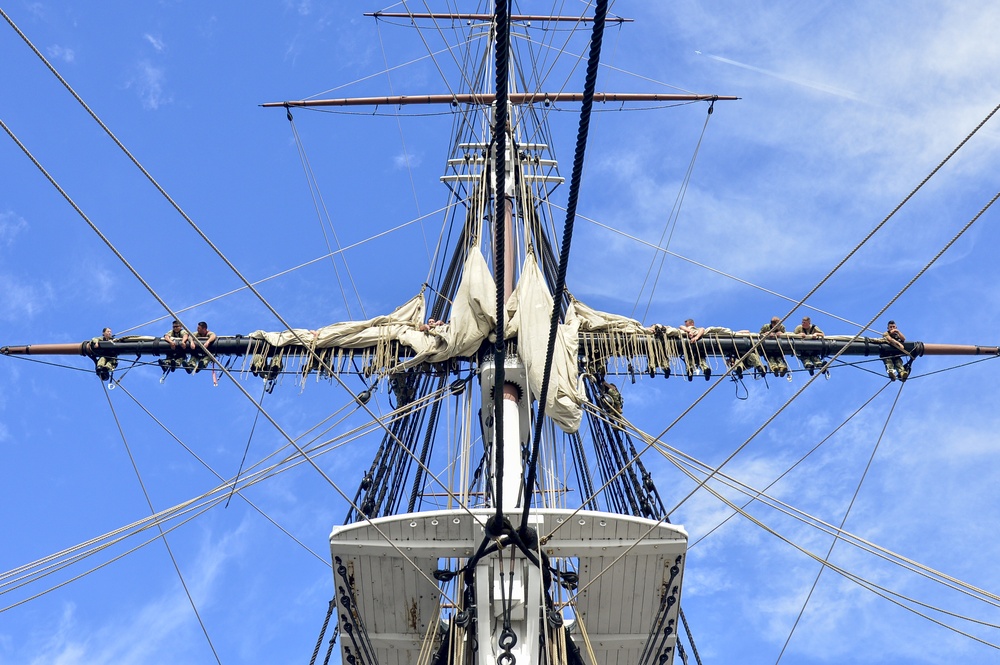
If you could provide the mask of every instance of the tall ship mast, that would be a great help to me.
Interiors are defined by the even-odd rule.
[[[791,404],[803,392],[848,390],[842,376],[859,369],[880,382],[869,403],[890,387],[901,399],[932,362],[979,363],[1000,354],[988,331],[952,343],[947,337],[881,334],[897,296],[856,324],[814,306],[821,283],[753,321],[730,325],[698,324],[675,312],[642,316],[593,303],[574,283],[601,272],[614,291],[615,270],[571,252],[581,201],[604,184],[584,170],[596,111],[697,105],[706,126],[719,107],[742,104],[736,94],[601,90],[606,32],[631,28],[601,1],[582,15],[552,15],[499,6],[484,12],[376,11],[368,19],[425,33],[444,29],[457,75],[441,92],[401,91],[398,79],[387,94],[335,95],[261,102],[263,115],[289,123],[316,208],[330,215],[298,128],[307,113],[446,114],[450,144],[437,186],[447,193],[438,238],[388,254],[363,271],[397,283],[378,304],[345,305],[341,317],[293,321],[175,201],[170,204],[233,272],[236,287],[268,321],[235,333],[194,326],[200,317],[169,304],[47,171],[43,173],[177,324],[172,333],[136,331],[61,342],[0,340],[4,363],[34,360],[86,369],[90,383],[100,385],[149,504],[145,518],[7,572],[13,594],[28,586],[49,595],[49,571],[75,578],[74,565],[143,536],[166,546],[189,518],[235,501],[286,534],[282,521],[252,498],[264,482],[295,468],[330,494],[328,550],[323,551],[329,605],[311,614],[320,636],[294,660],[372,665],[522,663],[562,665],[701,663],[707,649],[698,624],[715,622],[701,584],[695,583],[696,613],[689,611],[689,579],[696,574],[690,549],[736,517],[782,539],[778,528],[759,522],[755,510],[766,505],[835,539],[990,605],[990,588],[960,579],[796,507],[768,485],[730,474],[730,465],[788,406],[779,407],[724,456],[707,463],[677,439],[691,433],[675,425],[704,400],[722,414],[717,388],[733,389],[729,400],[750,402],[781,391]],[[221,440],[229,449],[246,445],[238,470],[212,478],[195,496],[153,505],[118,413],[129,402],[180,441],[147,406],[166,394],[184,414],[216,384],[254,407],[251,423],[233,423],[241,441]],[[901,590],[888,590],[832,560],[824,549],[792,541],[791,548],[818,569],[900,602]],[[691,403],[652,426],[632,420],[648,386]],[[358,273],[331,224],[327,256],[343,288]],[[269,404],[298,398],[328,413],[302,422],[274,415]],[[169,553],[214,660],[226,662],[176,559]],[[546,54],[570,50],[551,36],[565,34],[576,39],[575,64],[557,70]],[[703,525],[691,497],[716,502],[728,515]],[[426,255],[426,279],[408,280],[402,263]],[[556,155],[556,136],[575,132],[575,152]],[[268,453],[257,450],[256,428],[267,427]],[[261,250],[282,233],[279,224],[265,232]],[[811,316],[826,329],[795,330]],[[340,115],[319,119],[336,135]],[[749,545],[742,555],[756,564],[756,549]],[[662,237],[655,254],[671,256]],[[996,638],[977,639],[989,653]],[[696,520],[694,544],[686,516]],[[2,611],[19,612],[20,599]],[[31,148],[8,131],[25,153]],[[331,390],[340,406],[329,408]]]

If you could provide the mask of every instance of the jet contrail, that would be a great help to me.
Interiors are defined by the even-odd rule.
[[[849,91],[818,83],[808,81],[785,75],[772,71],[739,62],[726,58],[710,54],[706,54],[696,50],[695,53],[711,59],[772,77],[798,85],[855,101],[864,101],[853,93]]]

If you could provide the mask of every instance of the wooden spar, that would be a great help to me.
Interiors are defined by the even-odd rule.
[[[496,17],[492,14],[474,13],[416,13],[394,12],[372,12],[363,14],[367,17],[415,19],[424,20],[451,20],[492,21]],[[546,22],[564,22],[591,23],[595,20],[592,16],[552,15],[536,15],[516,14],[509,16],[509,22],[527,22],[531,21]],[[604,23],[632,23],[633,19],[618,17],[607,17]]]
[[[923,344],[923,355],[1000,355],[1000,351],[998,347],[990,346],[982,346],[962,345],[931,343]]]
[[[125,338],[120,340],[92,342],[88,340],[80,343],[40,344],[0,347],[0,355],[76,355],[96,357],[107,356],[144,355],[165,356],[171,353],[184,353],[181,348],[171,349],[170,344],[162,338],[131,339]],[[244,337],[219,337],[210,349],[216,355],[244,355],[257,346],[262,345],[263,341]]]
[[[495,101],[495,93],[457,93],[453,94],[412,95],[395,95],[376,97],[364,97],[274,102],[262,103],[261,107],[320,107],[343,106],[374,106],[385,105],[390,106],[447,104],[452,105],[467,104],[490,105]],[[707,101],[735,101],[740,97],[699,94],[659,93],[595,93],[593,101],[602,103],[629,102],[672,102]],[[510,103],[518,105],[539,103],[582,102],[583,93],[573,92],[510,92],[508,96]]]
[[[0,355],[87,355],[90,341],[79,343],[49,344],[21,345],[22,346],[7,346],[0,348]]]
[[[15,345],[0,347],[0,355],[79,355],[92,357],[138,355],[166,356],[170,353],[182,353],[180,349],[171,350],[169,343],[163,339],[150,337],[138,339],[125,338],[112,341],[49,344]],[[778,339],[769,338],[759,342],[757,350],[762,353],[782,353],[787,356],[798,355],[813,355],[832,356],[844,348],[844,355],[857,356],[879,356],[882,351],[889,352],[890,346],[880,338],[861,338],[852,342],[833,338],[815,339],[799,339],[792,335]],[[1000,356],[1000,347],[994,346],[906,342],[904,347],[915,356]],[[759,335],[721,335],[704,337],[697,345],[705,356],[714,356],[746,353],[759,339]],[[210,349],[215,355],[244,355],[250,352],[267,352],[268,346],[264,341],[242,336],[217,338]],[[602,340],[612,337],[604,333],[581,333],[580,340],[588,345],[602,345]],[[307,353],[306,349],[298,345],[281,346],[285,353]],[[672,343],[678,344],[683,341],[678,338],[669,338]],[[653,334],[636,338],[648,337],[657,340]]]

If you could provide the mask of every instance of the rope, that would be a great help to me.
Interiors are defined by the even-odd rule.
[[[90,227],[147,290],[174,318],[178,318],[168,305],[134,268],[109,240],[44,168],[2,120],[0,120],[0,125],[24,153]],[[217,363],[224,374],[232,381],[234,385],[246,398],[252,402],[259,411],[285,440],[295,448],[304,461],[312,466],[317,473],[344,499],[350,503],[350,498],[283,429],[272,416],[255,401],[223,364],[219,363],[212,352],[205,348],[202,342],[195,337],[194,340],[205,355],[212,361]],[[289,331],[293,330],[273,308],[250,284],[207,238],[195,224],[174,204],[174,205],[195,229],[235,272],[244,283],[279,320]],[[368,520],[370,524],[383,539],[394,549],[420,574],[433,584],[433,580],[416,565],[403,551],[399,546],[392,542],[380,528]],[[357,400],[357,397],[331,368],[317,356],[313,355],[318,361],[330,370],[330,376],[335,380]],[[382,418],[377,417],[366,405],[360,404],[372,417],[374,422],[385,428]],[[172,199],[153,181],[163,194],[173,203]],[[308,345],[295,335],[302,346],[308,347]],[[116,142],[131,156],[115,137]],[[145,170],[139,164],[139,168],[151,178]],[[0,14],[7,18],[5,13],[0,8]],[[451,491],[445,487],[446,493]],[[463,508],[468,509],[463,504]],[[83,103],[78,97],[79,102]],[[105,126],[101,124],[109,132]]]
[[[698,665],[702,665],[702,662],[687,621],[686,616],[681,607],[678,607],[678,613],[682,622],[690,645],[696,661]]]
[[[902,295],[908,289],[983,215],[1000,196],[999,191],[923,268],[864,325],[865,329],[869,327],[891,307]],[[753,433],[724,460],[716,467],[716,471],[720,470],[750,443],[755,438],[817,379],[821,374],[817,374],[811,378]],[[688,413],[713,389],[723,380],[722,376],[677,418],[656,438],[660,439],[682,418]],[[668,516],[674,512],[713,477],[714,473],[709,475],[675,505],[667,514]],[[829,362],[837,360],[843,352],[842,348]],[[852,342],[860,337],[860,332],[853,337]],[[643,451],[649,448],[650,443]]]
[[[397,129],[400,139],[403,157],[405,162],[408,178],[410,182],[415,208],[418,215],[420,214],[420,209],[419,200],[415,183],[413,177],[413,170],[402,127],[399,115],[395,115],[395,120],[397,125]],[[388,61],[380,28],[380,23],[377,19],[375,22],[379,45],[386,68],[385,74],[389,89],[390,94],[394,95],[392,80],[388,65]],[[421,235],[427,256],[428,262],[430,265],[431,257],[426,235],[423,225],[421,225]],[[439,66],[438,70],[441,71]]]
[[[995,607],[1000,607],[1000,596],[952,577],[862,538],[856,534],[840,529],[790,505],[751,487],[725,474],[718,474],[717,479],[728,487],[761,501],[764,505],[805,524],[816,528],[823,533],[838,537],[860,550],[943,586]],[[712,467],[665,444],[658,443],[656,448],[659,453],[678,468],[685,464],[703,474],[708,474]],[[748,514],[727,500],[726,504],[743,516]],[[684,470],[685,474],[693,479],[693,473]]]
[[[342,297],[344,301],[348,318],[353,319],[348,299],[336,260],[336,254],[342,254],[342,249],[339,237],[321,192],[303,143],[297,129],[290,109],[286,109],[286,115],[293,135],[315,211],[321,228]],[[361,308],[362,318],[368,318],[356,284],[345,257],[341,255],[346,271],[355,295]],[[335,253],[331,245],[323,217],[329,225],[338,249]]]
[[[870,397],[849,416],[839,424],[826,436],[794,463],[762,489],[757,496],[763,495],[769,489],[775,485],[816,451],[859,414],[884,390],[889,386],[890,382],[885,382]],[[736,513],[732,513],[723,520],[688,546],[689,550],[726,524]],[[745,510],[758,497],[752,497],[740,507]]]
[[[217,663],[221,665],[221,661],[193,598],[164,532],[162,527],[158,522],[157,527],[160,533],[160,537],[166,549],[186,595],[199,624]],[[155,511],[147,489],[144,483],[123,429],[113,405],[109,392],[102,382],[106,399],[110,410],[134,471],[151,513],[155,515]]]
[[[496,292],[496,340],[494,344],[494,382],[493,391],[494,423],[495,495],[497,527],[503,518],[502,509],[504,465],[503,418],[503,395],[505,372],[505,342],[504,338],[505,308],[505,226],[507,206],[506,191],[506,140],[508,129],[509,25],[508,0],[495,0],[495,27],[496,35],[495,58],[495,123],[493,133],[495,172],[494,273]]]
[[[167,531],[167,533],[191,520],[196,518],[222,501],[221,496],[209,498],[227,488],[229,484],[224,484],[202,495],[166,510],[100,537],[92,539],[75,547],[0,575],[0,580],[8,578],[30,568],[89,546],[99,543],[92,552],[76,555],[55,568],[61,569],[77,561],[116,544],[131,536],[146,530],[165,521],[195,510],[195,514]],[[156,540],[155,537],[83,573],[32,596],[0,609],[0,613],[34,599],[79,579],[136,551]],[[273,467],[253,474],[245,480],[244,488],[273,476]],[[291,455],[284,461],[299,460],[284,469],[287,470],[307,461],[300,459],[298,455]],[[12,588],[0,593],[4,593],[24,585],[22,583]],[[196,502],[200,500],[205,501],[199,506]],[[356,432],[363,428],[358,428],[347,434]],[[318,456],[321,452],[315,452],[313,456]],[[357,436],[362,436],[368,432],[363,432]],[[376,526],[376,530],[384,536],[381,532]],[[101,544],[109,538],[113,539]],[[445,593],[445,601],[449,600]],[[410,561],[404,554],[403,558]],[[3,585],[10,586],[10,582]],[[50,570],[46,575],[54,571]]]
[[[325,254],[267,277],[251,282],[251,286],[257,286],[266,282],[291,273],[295,271],[339,254],[343,254],[352,249],[420,222],[429,217],[445,211],[448,207],[443,207],[424,215],[410,220],[387,230],[380,232],[330,253]],[[175,310],[179,314],[205,305],[237,293],[247,289],[247,286],[241,286],[198,303]],[[141,324],[135,325],[121,331],[119,336],[161,321],[166,320],[170,316],[161,316]]]
[[[51,366],[63,369],[89,373],[93,373],[93,370],[63,364],[40,360],[25,356],[16,355],[0,354],[7,358]]]
[[[862,328],[862,324],[855,322],[833,313],[806,303],[801,303],[793,298],[725,272],[684,256],[671,250],[664,249],[653,243],[632,235],[591,218],[578,214],[578,218],[630,240],[688,263],[744,285],[789,302],[796,303],[800,306],[811,311],[848,324],[854,327]],[[877,332],[881,336],[881,331],[870,330]]]
[[[669,249],[673,234],[676,229],[682,205],[688,189],[693,171],[707,128],[708,123],[714,111],[714,100],[709,106],[702,129],[672,208],[659,241],[658,246],[662,245],[663,250]],[[648,315],[667,255],[662,252],[656,275],[651,288],[642,319],[644,323]],[[655,252],[630,315],[633,316],[639,303],[639,298],[644,290],[656,261]],[[663,241],[665,236],[667,236],[665,245]]]
[[[261,302],[296,339],[304,347],[310,347],[294,331],[288,323],[251,284],[162,187],[111,131],[12,21],[1,8],[0,13],[46,66],[150,182],[203,240]],[[173,318],[180,318],[139,274],[109,240],[59,185],[1,119],[0,125],[42,173],[134,276]],[[344,499],[348,497],[319,466],[312,462],[283,429],[249,394],[221,363],[220,368],[242,394],[255,405],[276,430],[286,439]],[[330,375],[356,400],[357,396],[330,367],[311,351],[316,361],[330,371]],[[213,362],[217,362],[215,357],[196,336],[194,341],[202,352]],[[362,407],[377,423],[382,421],[363,403]]]
[[[915,610],[889,597],[889,595],[897,596],[911,603],[932,609],[947,615],[974,623],[985,625],[989,627],[997,627],[992,624],[949,612],[942,609],[928,605],[894,592],[888,590],[873,583],[821,560],[815,555],[814,555],[780,535],[742,510],[735,507],[735,505],[713,489],[708,488],[711,493],[752,522],[805,554],[831,568],[848,579],[855,582],[867,589],[888,600],[937,624],[983,643],[983,644],[996,648],[1000,648],[988,642],[979,639],[946,625],[941,622]],[[811,516],[807,516],[815,523],[831,528],[830,532],[840,537],[850,537],[855,543],[859,542],[871,547],[880,552],[886,552],[897,559],[892,562],[900,565],[908,570],[926,576],[923,571],[927,571],[939,577],[935,581],[941,583],[950,588],[958,590],[963,593],[969,593],[971,590],[983,597],[973,596],[982,601],[997,605],[997,603],[992,601],[1000,601],[1000,597],[957,580],[951,577],[923,566],[889,551],[874,545],[842,530],[837,530]],[[693,479],[693,475],[678,465],[678,462],[672,455],[666,454],[667,458]],[[598,576],[602,575],[613,567],[614,563],[619,559],[617,559],[600,572]],[[722,474],[719,476],[729,481],[736,482]],[[648,434],[643,436],[648,437],[653,445],[658,442],[650,438]],[[707,470],[712,468],[707,465],[698,463]],[[768,497],[767,498],[775,503],[781,503]],[[646,536],[644,535],[639,538],[640,541]],[[579,589],[576,594],[583,590]],[[664,446],[664,448],[669,448],[669,446]],[[762,494],[758,492],[758,497]]]
[[[213,504],[202,506],[199,511],[180,523],[172,527],[162,534],[154,536],[135,547],[128,550],[80,574],[60,582],[40,592],[0,608],[0,614],[41,597],[42,596],[78,580],[119,560],[133,553],[202,515],[222,499],[216,499]],[[96,551],[77,557],[81,559],[113,546],[127,537],[125,536],[96,547]],[[29,582],[24,582],[2,592],[7,593],[23,586]],[[142,530],[152,528],[157,522],[153,522],[145,525]],[[58,568],[60,569],[74,563],[71,561]],[[8,571],[5,576],[9,575],[12,571]],[[145,522],[153,518],[146,518]],[[23,565],[20,569],[27,568]],[[46,575],[56,571],[50,571]]]
[[[237,485],[239,477],[246,459],[255,429],[260,411],[256,410],[255,415],[242,458],[236,475],[232,483],[232,489],[226,501],[225,507],[227,508]],[[266,381],[258,402],[262,404],[264,396],[268,391]]]
[[[935,610],[952,617],[962,619],[970,622],[995,628],[1000,628],[1000,626],[976,620],[921,603],[913,599],[889,590],[824,560],[776,532],[748,513],[740,511],[741,515],[749,521],[798,551],[856,584],[903,609],[915,614],[939,626],[994,649],[1000,649],[1000,645],[994,644],[976,636],[958,629],[919,611],[890,596],[895,596],[913,604]],[[710,487],[706,487],[707,491],[734,510],[739,510],[736,506],[722,495]],[[686,474],[694,480],[694,476],[679,466]]]
[[[525,492],[525,498],[520,527],[522,533],[527,527],[528,514],[532,503],[541,433],[548,393],[555,343],[561,311],[570,251],[588,136],[590,119],[600,57],[605,20],[608,9],[608,0],[596,0],[594,21],[574,159],[556,282],[553,292],[553,304],[546,350],[542,384],[538,401],[538,414],[536,418]]]
[[[327,614],[324,620],[313,652],[309,662],[310,665],[314,665],[327,630],[330,619],[336,606],[335,599],[331,598],[329,602]]]
[[[119,379],[115,383],[141,410],[169,436],[209,471],[219,480],[228,483],[217,471],[188,446],[158,419],[123,385]],[[319,555],[277,522],[241,492],[236,492],[243,500],[269,522],[327,567],[332,567],[331,561]],[[232,482],[234,492],[236,485],[236,478]]]
[[[221,502],[221,496],[209,499],[200,508],[195,505],[196,501],[204,500],[214,494],[218,494],[228,486],[224,484],[213,489],[195,498],[156,514],[150,518],[144,519],[127,526],[119,528],[102,536],[88,540],[81,544],[63,551],[9,571],[0,575],[0,580],[5,580],[26,571],[62,557],[73,556],[60,565],[50,564],[48,572],[30,575],[35,578],[49,574],[116,544],[127,538],[192,510],[199,509],[195,515],[182,523],[186,523]],[[123,554],[82,574],[55,586],[43,592],[1,610],[5,610],[43,595],[72,581],[79,579],[92,572],[135,551],[156,540],[156,538],[152,538]],[[254,474],[257,478],[245,482],[244,487],[248,487],[272,476],[272,471],[276,466]],[[73,554],[73,553],[102,541],[109,541],[103,544],[98,544],[92,551],[81,554]],[[156,421],[162,427],[190,453],[197,458],[195,454],[160,423]],[[0,593],[5,593],[25,584],[21,583]],[[329,567],[330,563],[324,560],[313,553],[319,560]],[[258,509],[260,513],[281,529],[282,528]],[[299,461],[283,470],[292,468],[303,462]],[[219,475],[202,461],[202,463],[217,476]],[[299,540],[295,541],[309,551]],[[3,586],[10,586],[11,582],[5,582]],[[293,455],[284,461],[295,459]],[[139,404],[148,415],[153,416]],[[169,532],[178,527],[172,527]],[[129,394],[122,385],[124,391]],[[20,581],[23,577],[14,581]],[[131,529],[132,533],[128,533]]]
[[[884,424],[867,463],[839,526],[837,530],[843,530],[844,527],[870,468],[901,395],[902,389],[905,384],[901,383],[896,396],[888,413]],[[776,660],[776,665],[779,663],[788,646],[812,596],[825,569],[825,565],[820,567],[809,591],[791,628],[788,636]],[[828,562],[839,537],[835,535],[823,560],[824,564]]]

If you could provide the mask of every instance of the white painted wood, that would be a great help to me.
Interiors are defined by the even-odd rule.
[[[672,622],[673,634],[666,643],[675,646],[687,535],[683,528],[646,519],[603,513],[545,509],[531,513],[539,535],[551,534],[542,547],[554,566],[561,561],[575,561],[579,576],[580,594],[571,600],[567,619],[575,615],[583,620],[599,663],[611,665],[635,663],[646,642],[674,562],[680,556],[680,570],[670,586],[678,589],[668,620]],[[440,621],[442,600],[432,575],[442,557],[464,559],[472,555],[482,541],[485,521],[493,514],[489,509],[470,512],[460,511],[436,511],[385,518],[335,528],[331,536],[331,552],[353,571],[357,606],[380,665],[403,665],[415,662],[429,622]],[[518,565],[528,573],[527,614],[538,614],[541,579],[531,564],[518,554]],[[493,587],[489,580],[478,586],[481,618],[492,615],[491,600]],[[522,626],[535,625],[535,632],[519,636],[519,644],[537,643],[537,621],[526,619]],[[495,554],[479,563],[484,575],[495,576]],[[582,633],[576,626],[573,638],[583,650]],[[340,645],[354,647],[341,631]],[[484,627],[479,639],[491,634],[491,627]],[[516,525],[520,516],[510,512],[509,519]],[[345,611],[338,592],[338,613]],[[336,587],[344,586],[339,576],[335,576]],[[391,544],[379,534],[379,530],[391,538]],[[509,558],[512,548],[507,547],[504,556]]]

